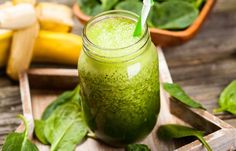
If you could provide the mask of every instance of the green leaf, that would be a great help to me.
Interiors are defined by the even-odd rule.
[[[168,92],[171,96],[188,106],[194,108],[198,108],[205,109],[201,104],[195,101],[189,97],[181,87],[177,84],[168,83],[164,83],[163,86],[164,90]]]
[[[78,86],[72,91],[68,91],[59,96],[56,100],[49,105],[44,112],[43,120],[35,120],[35,133],[37,137],[42,143],[47,144],[47,143],[51,144],[51,151],[73,151],[78,143],[79,144],[86,135],[88,131],[88,127],[84,121],[82,112],[81,108],[80,91],[80,87]]]
[[[127,0],[129,1],[123,1],[117,4],[115,8],[117,10],[125,10],[133,12],[137,14],[138,15],[142,14],[141,13],[142,7],[142,2],[138,1],[131,1]]]
[[[28,140],[28,123],[27,123],[25,118],[21,115],[17,116],[24,122],[25,128],[24,132],[22,133],[17,133],[15,132],[11,133],[7,136],[5,141],[3,145],[2,151],[38,151],[38,150],[37,146],[32,143]]]
[[[189,3],[195,7],[195,8],[200,9],[203,5],[205,2],[205,0],[156,0],[159,2],[173,1],[181,1]]]
[[[22,151],[39,151],[39,148],[38,150],[37,146],[27,139],[25,145],[22,149]],[[15,149],[14,151],[16,151]]]
[[[125,151],[151,151],[148,147],[147,145],[143,144],[131,144],[127,146],[126,145]]]
[[[101,0],[102,6],[104,10],[109,10],[113,8],[119,0]]]
[[[81,142],[86,135],[88,131],[88,126],[87,126],[83,117],[81,106],[80,93],[80,89],[79,85],[72,91],[68,91],[59,96],[54,102],[52,102],[44,112],[44,120],[35,120],[35,133],[37,137],[42,143],[47,144],[45,143],[51,144],[51,151],[73,151],[77,145]]]
[[[198,131],[192,128],[179,125],[171,124],[167,124],[169,125],[164,125],[160,126],[157,133],[159,138],[163,139],[164,140],[170,140],[174,138],[183,138],[183,137],[199,135],[203,136],[204,132],[202,131]]]
[[[58,107],[46,121],[44,129],[44,134],[45,136],[52,146],[51,147],[51,151],[72,151],[75,149],[76,145],[80,143],[86,135],[88,131],[88,128],[84,120],[79,102],[69,102],[65,104]]]
[[[49,144],[44,134],[45,121],[41,120],[36,120],[34,121],[35,127],[34,131],[36,136],[41,143],[45,144]]]
[[[185,137],[192,136],[196,137],[205,147],[208,151],[212,151],[211,147],[208,144],[204,139],[203,136],[204,136],[204,132],[203,131],[199,131],[189,127],[173,124],[167,124],[169,125],[164,125],[160,126],[157,132],[158,137],[163,140],[170,140],[174,138],[181,138]]]
[[[226,111],[231,113],[235,115],[236,115],[236,80],[235,80],[231,82],[223,91],[220,95],[220,97],[218,101],[220,108],[216,110],[214,110],[215,113],[218,112]]]
[[[157,13],[155,12],[159,11],[158,8],[159,10],[159,5],[161,5],[157,2],[154,2],[154,4],[151,9],[147,20],[147,23],[149,27],[155,27],[155,25],[154,25],[152,20],[156,19],[156,17]]]
[[[92,16],[97,15],[97,14],[102,12],[105,11],[100,3],[100,1],[96,0],[77,0],[77,1],[79,5],[81,10],[87,15]]]
[[[73,91],[69,91],[65,92],[62,94],[56,99],[47,107],[43,113],[42,118],[44,120],[46,120],[52,113],[56,108],[65,103],[72,100],[79,101],[80,99],[79,93],[80,89],[80,88],[78,85]]]
[[[151,23],[153,26],[162,29],[168,29],[175,30],[184,29],[191,25],[194,22],[198,15],[199,11],[194,6],[187,2],[183,1],[167,1],[162,3],[155,8],[155,12],[152,12]]]
[[[196,3],[197,0],[157,0],[157,2],[161,2],[174,1],[182,1],[190,3]]]

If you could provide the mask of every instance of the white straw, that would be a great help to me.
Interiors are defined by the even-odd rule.
[[[152,0],[143,0],[143,6],[141,16],[141,21],[142,25],[141,23],[142,27],[143,28],[145,24],[150,10],[152,5],[153,5],[153,4]]]

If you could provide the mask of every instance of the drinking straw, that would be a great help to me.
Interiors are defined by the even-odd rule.
[[[141,35],[142,33],[142,29],[143,29],[147,19],[149,13],[151,8],[154,3],[153,0],[143,0],[143,5],[142,9],[141,16],[140,15],[134,31],[133,36],[136,37]]]

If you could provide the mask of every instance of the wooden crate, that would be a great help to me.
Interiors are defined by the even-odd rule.
[[[170,98],[168,94],[161,89],[161,109],[157,124],[148,137],[140,143],[148,144],[152,151],[165,151],[169,150],[182,151],[201,151],[206,150],[198,140],[191,138],[186,138],[165,142],[158,140],[156,133],[158,126],[162,124],[174,123],[191,126],[206,132],[206,136],[204,137],[214,151],[223,151],[236,149],[236,130],[235,128],[216,117],[206,111],[199,109],[191,109],[179,102]],[[31,69],[26,73],[22,73],[20,76],[20,83],[21,97],[23,108],[23,114],[30,122],[30,137],[37,145],[40,151],[48,151],[50,147],[40,144],[33,135],[33,130],[34,126],[33,119],[40,119],[42,113],[49,103],[50,104],[62,91],[73,89],[78,83],[78,74],[76,69],[46,69],[42,68],[40,69]],[[123,148],[113,148],[93,139],[89,138],[77,147],[76,151],[123,151]],[[159,54],[160,76],[161,82],[172,82],[172,80],[162,50],[158,49]],[[23,125],[20,125],[16,131],[23,131]]]

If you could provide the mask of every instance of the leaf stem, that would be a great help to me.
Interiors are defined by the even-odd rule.
[[[24,130],[26,137],[28,134],[28,128],[29,130],[28,124],[24,116],[20,114],[16,116],[23,121],[25,128],[25,130]]]
[[[204,139],[202,136],[196,135],[196,136],[199,140],[205,147],[208,151],[212,151],[211,147],[209,145]]]
[[[23,150],[27,141],[28,135],[28,131],[29,127],[27,121],[26,120],[28,119],[24,119],[26,118],[22,115],[20,114],[16,116],[19,118],[23,121],[25,128],[24,132],[22,133],[24,133],[24,137],[22,143],[21,150]]]

